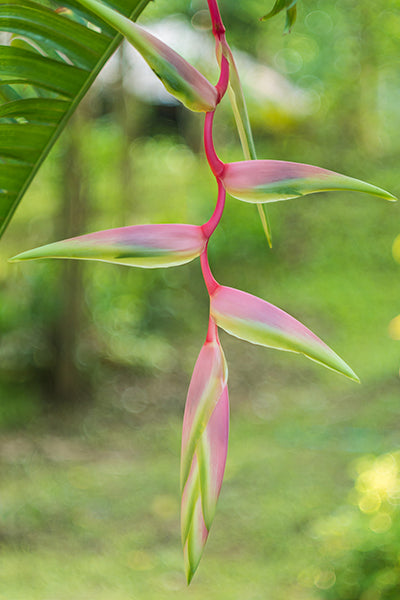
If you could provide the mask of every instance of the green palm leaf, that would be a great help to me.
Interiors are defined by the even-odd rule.
[[[0,39],[3,43],[0,47],[0,237],[5,230],[16,208],[41,164],[81,100],[105,63],[122,39],[111,28],[72,0],[0,0]],[[150,0],[110,0],[109,5],[135,20]]]

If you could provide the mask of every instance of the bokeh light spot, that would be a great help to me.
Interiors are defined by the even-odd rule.
[[[318,589],[326,590],[330,588],[335,584],[336,580],[336,576],[334,570],[322,570],[317,573],[314,579],[314,584]]]
[[[164,520],[173,518],[178,516],[179,512],[179,504],[174,496],[166,495],[158,495],[154,500],[152,504],[152,512],[157,516]]]
[[[127,566],[133,570],[138,571],[143,571],[150,570],[154,568],[154,560],[151,554],[147,552],[138,550],[128,553],[126,561]]]
[[[306,27],[312,32],[316,34],[325,35],[331,31],[333,27],[333,22],[331,16],[327,12],[320,10],[310,12],[306,17],[305,20]]]
[[[388,329],[389,335],[393,340],[400,340],[400,314],[390,321]]]
[[[275,54],[274,62],[279,71],[288,74],[296,73],[302,68],[303,64],[303,59],[299,52],[295,50],[287,48],[284,48]]]
[[[371,530],[375,533],[383,533],[387,531],[391,528],[392,524],[392,520],[391,516],[387,513],[379,513],[371,519],[369,526]]]
[[[392,248],[392,253],[395,260],[400,263],[400,235],[395,238]]]
[[[365,513],[370,513],[377,512],[381,505],[381,500],[379,495],[375,493],[367,493],[361,497],[358,504],[361,511]]]

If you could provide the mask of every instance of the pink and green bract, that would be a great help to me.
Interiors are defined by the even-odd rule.
[[[200,257],[202,272],[210,301],[209,323],[206,338],[194,368],[186,402],[182,438],[181,465],[181,531],[186,575],[189,583],[199,564],[214,516],[223,478],[227,454],[229,425],[228,374],[225,358],[218,336],[218,327],[239,338],[271,348],[298,353],[326,367],[357,381],[357,377],[348,365],[319,338],[293,317],[275,306],[246,292],[220,285],[214,278],[209,265],[207,250],[208,244],[223,214],[227,193],[243,201],[261,203],[290,199],[317,192],[336,190],[364,192],[390,200],[396,200],[391,194],[373,185],[319,167],[275,160],[256,160],[246,108],[235,63],[225,36],[225,30],[216,0],[208,0],[215,39],[217,60],[220,67],[220,77],[215,87],[174,51],[117,12],[96,0],[78,0],[81,4],[122,33],[145,58],[168,90],[192,110],[206,112],[204,126],[204,144],[211,175],[216,179],[218,193],[215,209],[209,220],[201,226],[187,224],[139,225],[93,233],[54,243],[21,253],[13,260],[27,260],[41,258],[70,258],[105,261],[145,268],[167,267],[179,265]],[[213,141],[213,121],[217,106],[227,90],[228,84],[234,112],[245,155],[248,160],[225,164],[217,155]],[[276,10],[293,9],[295,2],[276,0]]]
[[[253,160],[226,164],[220,176],[226,191],[235,198],[248,202],[272,202],[290,199],[318,192],[333,191],[353,191],[366,192],[392,201],[397,200],[394,196],[382,189],[368,183],[318,167],[299,163],[271,160]]]
[[[252,343],[272,348],[304,354],[307,357],[331,369],[358,381],[357,377],[347,364],[311,331],[287,313],[273,305],[257,297],[239,290],[222,286],[218,286],[211,296],[210,313],[216,324],[227,332],[234,336]]]
[[[181,533],[187,579],[189,583],[197,568],[214,516],[224,474],[228,445],[229,417],[229,403],[227,383],[228,374],[225,358],[218,337],[217,327],[211,317],[207,337],[196,363],[189,388],[184,415],[181,458],[181,487],[182,497],[181,520]]]
[[[101,18],[118,31],[138,50],[154,72],[159,78],[170,93],[176,97],[189,109],[198,112],[207,112],[216,108],[218,97],[218,93],[215,87],[198,71],[171,48],[151,34],[124,16],[98,0],[78,0],[82,5]]]
[[[137,225],[97,232],[46,245],[18,255],[18,260],[30,260],[36,258],[70,258],[102,261],[146,268],[152,268],[174,266],[186,263],[197,257],[204,251],[207,240],[201,227],[193,225],[177,224],[157,224],[153,225]]]

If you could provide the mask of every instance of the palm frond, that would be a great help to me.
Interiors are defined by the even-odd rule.
[[[40,166],[76,108],[105,63],[120,42],[121,36],[91,13],[87,12],[73,0],[62,2],[50,0],[6,0],[0,3],[0,104],[0,236],[3,234],[16,208]],[[135,20],[150,0],[110,0],[109,5]]]

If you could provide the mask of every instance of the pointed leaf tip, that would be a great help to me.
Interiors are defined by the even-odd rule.
[[[325,343],[298,321],[287,313],[273,305],[255,296],[239,290],[222,286],[218,286],[211,298],[211,314],[217,325],[236,337],[246,340],[252,343],[282,350],[300,353],[324,366],[342,374],[355,381],[359,381],[352,369],[332,350]]]
[[[252,203],[281,201],[319,192],[332,191],[355,191],[368,193],[392,201],[397,201],[395,196],[383,189],[368,183],[319,167],[299,163],[271,160],[255,160],[230,163],[226,164],[222,177],[222,182],[227,192],[237,199]]]
[[[61,258],[95,260],[146,268],[168,267],[180,265],[190,261],[199,256],[204,249],[207,241],[200,226],[181,224],[156,224],[131,226],[102,231],[81,236],[57,242],[24,252],[10,259],[11,262],[47,258]]]
[[[291,33],[292,26],[293,26],[296,20],[297,16],[297,5],[295,4],[289,8],[286,12],[286,17],[284,29],[284,34],[288,34]]]
[[[297,5],[296,7],[297,0],[276,0],[276,1],[271,11],[259,19],[262,21],[269,19],[277,14],[283,10],[286,10],[286,18],[284,30],[284,33],[290,33],[291,27],[295,23],[297,14]]]

